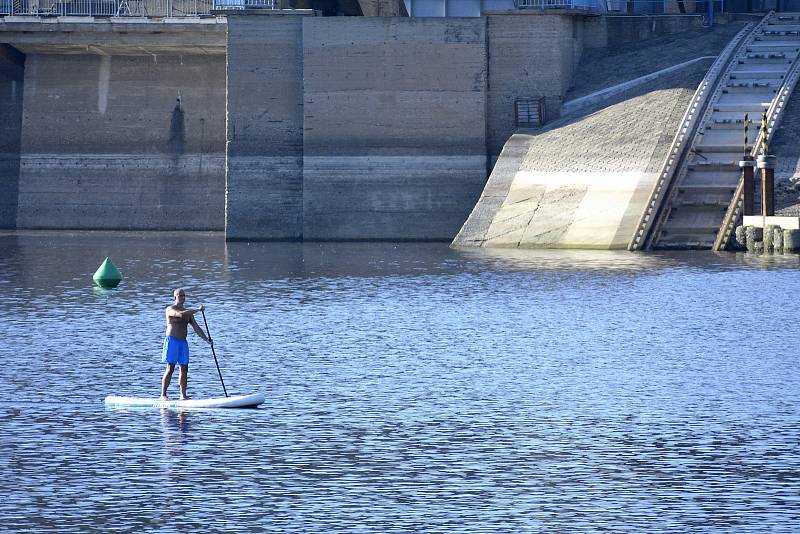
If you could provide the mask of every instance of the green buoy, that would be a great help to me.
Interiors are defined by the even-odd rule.
[[[93,279],[98,286],[105,288],[114,288],[122,281],[122,275],[109,257],[105,259],[94,274]]]

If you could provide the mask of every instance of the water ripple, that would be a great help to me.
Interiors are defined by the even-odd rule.
[[[800,516],[800,392],[796,350],[800,335],[792,326],[799,285],[797,257],[557,251],[453,251],[441,244],[225,244],[218,234],[0,233],[0,323],[3,328],[0,416],[1,529],[17,532],[187,532],[507,533],[530,532],[795,532]],[[186,287],[190,301],[204,304],[229,392],[263,391],[268,402],[258,410],[128,410],[103,408],[106,394],[156,395],[159,387],[163,309],[177,285]],[[193,336],[190,392],[197,398],[222,394],[210,351]],[[108,254],[126,277],[117,290],[93,289],[90,275]]]

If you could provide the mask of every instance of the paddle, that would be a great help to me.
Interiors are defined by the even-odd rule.
[[[218,372],[223,389],[226,398],[228,396],[227,391],[223,380],[214,349],[213,341],[211,337],[207,322],[205,315],[204,310],[201,310],[208,339],[212,342],[211,344],[212,352],[214,359]]]

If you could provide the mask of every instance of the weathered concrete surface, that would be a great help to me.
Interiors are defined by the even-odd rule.
[[[564,100],[572,100],[611,86],[618,84],[703,56],[718,55],[744,25],[746,21],[733,21],[726,24],[717,24],[712,28],[697,27],[674,33],[663,33],[638,41],[626,43],[624,47],[611,46],[600,49],[586,49]],[[639,17],[624,17],[629,24],[636,26]],[[603,20],[607,17],[586,20],[586,25],[595,24],[597,20]],[[695,17],[688,17],[689,22]]]
[[[226,238],[231,239],[302,239],[303,176],[302,171],[303,149],[303,54],[302,50],[303,16],[256,16],[231,14],[229,18],[227,128],[226,213]]]
[[[0,112],[0,228],[16,228],[17,204],[19,185],[22,106],[24,82],[24,55],[12,47],[0,44]]]
[[[18,193],[21,208],[16,220],[33,227],[220,229],[224,223],[230,239],[301,239],[365,239],[450,239],[475,203],[485,179],[487,156],[496,155],[514,130],[514,98],[544,96],[554,117],[587,39],[587,17],[545,14],[463,19],[353,18],[314,19],[285,13],[268,15],[231,14],[229,37],[221,19],[199,19],[193,23],[98,20],[78,22],[53,19],[2,20],[2,39],[18,44],[31,58],[25,85],[26,109],[21,127],[23,187]],[[222,125],[223,57],[228,46],[227,130]],[[227,152],[226,181],[222,182],[223,150]],[[304,23],[319,33],[304,33]]]
[[[547,119],[558,118],[562,100],[571,83],[573,72],[577,66],[583,46],[582,41],[584,17],[523,12],[519,13],[491,15],[487,17],[489,81],[487,100],[487,129],[489,154],[494,160],[500,153],[504,144],[516,130],[515,109],[515,100],[519,98],[545,98]]]
[[[65,55],[31,54],[26,59],[21,167],[18,198],[18,228],[155,229],[221,230],[223,226],[224,182],[224,57],[216,55],[150,56]]]
[[[303,235],[305,239],[451,239],[463,222],[485,183],[486,42],[485,19],[375,18],[307,18],[303,30],[304,100]]]
[[[627,247],[662,162],[691,96],[709,65],[705,64],[688,73],[684,71],[620,98],[619,102],[589,115],[562,119],[537,135],[516,134],[501,155],[478,204],[454,242],[454,246],[623,249]]]
[[[677,64],[667,68],[603,89],[575,99],[563,102],[561,108],[562,114],[567,115],[576,113],[580,113],[582,109],[594,107],[601,107],[604,102],[611,100],[618,95],[631,90],[638,86],[646,84],[657,80],[662,77],[670,75],[679,70],[694,66],[696,63],[707,60],[714,60],[717,56],[701,56],[701,57]]]
[[[403,0],[357,0],[364,16],[394,17],[397,16],[407,16],[407,14]]]
[[[702,29],[703,15],[641,15],[633,16],[609,14],[601,17],[594,17],[586,19],[586,48],[627,48],[628,44],[683,32]],[[715,19],[718,24],[727,22],[728,18],[724,15],[718,15]]]
[[[224,55],[226,43],[226,23],[224,18],[211,18],[181,19],[179,23],[174,19],[156,19],[96,18],[82,21],[80,17],[47,18],[25,17],[1,17],[0,22],[0,34],[3,42],[11,44],[26,54],[69,54],[142,55],[146,56],[190,54],[195,55]]]

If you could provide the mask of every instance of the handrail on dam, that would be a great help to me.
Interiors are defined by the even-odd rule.
[[[519,9],[557,9],[580,10],[589,10],[596,11],[600,9],[599,0],[514,0],[515,6]]]
[[[800,54],[795,59],[787,75],[784,79],[775,98],[766,112],[767,116],[767,142],[771,141],[783,116],[789,98],[800,79]],[[713,246],[712,250],[717,251],[724,250],[728,244],[740,215],[743,203],[744,185],[744,177],[742,173],[734,194],[726,212]],[[750,155],[755,158],[762,145],[765,132],[760,131],[753,144]]]
[[[75,16],[108,17],[148,17],[152,18],[169,17],[186,17],[209,16],[216,10],[261,8],[262,9],[279,9],[280,0],[0,0],[0,16]]]
[[[768,15],[757,24],[749,23],[743,27],[721,52],[706,74],[695,92],[685,113],[665,159],[628,247],[632,251],[649,248],[656,221],[662,213],[662,209],[691,146],[689,142],[694,140],[696,132],[708,110],[708,105],[722,88],[723,68],[726,72],[731,68],[732,60],[747,38],[766,22]]]

